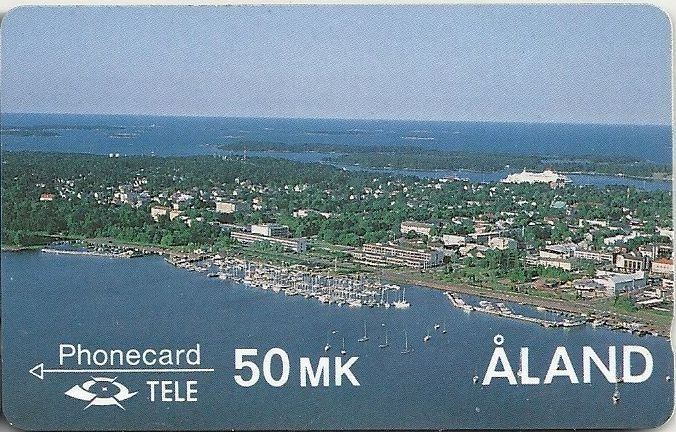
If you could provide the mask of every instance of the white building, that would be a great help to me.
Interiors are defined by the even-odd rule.
[[[400,225],[400,232],[405,235],[411,232],[414,232],[420,235],[425,235],[429,237],[434,226],[433,224],[419,222],[413,221],[403,221]]]
[[[423,269],[438,266],[443,263],[444,254],[443,250],[409,248],[398,245],[390,244],[375,243],[363,245],[361,251],[353,253],[355,261],[374,266],[385,266],[389,265],[410,267]]]
[[[270,237],[285,238],[289,237],[289,227],[285,225],[276,224],[270,223],[265,223],[267,224],[253,225],[251,227],[251,233],[261,235],[266,237]]]
[[[573,266],[571,260],[567,259],[556,258],[542,257],[531,257],[527,258],[527,264],[545,267],[550,267],[559,268],[563,270],[571,271]]]
[[[248,203],[241,201],[225,201],[223,202],[216,202],[216,212],[219,213],[231,214],[239,212],[242,212],[250,210],[250,207]]]
[[[286,249],[298,253],[305,253],[307,250],[307,240],[304,238],[288,238],[274,237],[244,232],[234,231],[230,233],[232,238],[241,243],[250,244],[258,242],[264,242],[281,245]]]
[[[323,217],[328,219],[332,214],[329,212],[322,212],[317,210],[311,209],[298,209],[293,212],[293,217],[300,218],[305,218],[313,214],[321,215]]]
[[[467,244],[467,236],[455,235],[446,234],[442,236],[442,241],[445,247],[459,247],[463,246]]]
[[[668,258],[659,258],[652,262],[651,269],[652,273],[660,274],[669,276],[674,274],[674,267],[672,259]]]
[[[645,271],[640,271],[630,274],[624,274],[609,272],[599,271],[593,280],[606,287],[606,292],[608,296],[613,296],[643,288],[646,286],[647,279]]]
[[[649,257],[645,256],[638,252],[631,252],[627,253],[617,254],[615,257],[615,266],[617,269],[626,273],[632,273],[638,271],[648,270],[650,267],[650,261]]]
[[[151,207],[150,212],[152,218],[157,222],[161,216],[168,215],[171,221],[182,214],[181,211],[164,206],[155,205]]]
[[[492,249],[501,250],[505,250],[509,249],[514,250],[517,248],[517,244],[516,240],[508,237],[495,237],[488,240],[488,246]]]
[[[609,262],[613,262],[613,254],[610,252],[596,251],[581,249],[576,249],[573,253],[573,257],[578,259],[582,259],[600,262],[604,262],[605,261]]]
[[[674,237],[674,230],[670,228],[665,228],[657,227],[656,230],[659,235],[662,236],[668,237],[669,239],[673,241]]]
[[[577,294],[583,298],[587,298],[604,297],[607,295],[607,290],[606,286],[592,279],[588,279],[578,279],[573,282]]]
[[[578,246],[574,243],[566,243],[562,244],[548,245],[541,249],[538,255],[542,258],[563,259],[567,259],[573,257],[575,251]]]

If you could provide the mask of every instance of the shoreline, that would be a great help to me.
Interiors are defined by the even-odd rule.
[[[423,169],[419,168],[390,166],[386,167],[340,162],[336,157],[348,154],[347,153],[334,151],[328,152],[317,150],[296,151],[290,150],[281,150],[267,149],[265,150],[253,150],[250,152],[261,153],[302,154],[306,153],[315,154],[327,154],[330,156],[322,158],[319,162],[336,166],[342,166],[346,165],[363,167],[370,170],[386,172],[392,170],[400,170],[414,173],[419,172],[445,172],[450,171],[465,172],[475,174],[482,174],[489,175],[498,173],[501,171],[482,171],[460,167]],[[625,179],[640,180],[656,182],[673,182],[673,175],[657,177],[653,176],[645,176],[615,173],[607,173],[592,171],[571,171],[557,170],[560,174],[589,176],[600,177],[607,177],[621,179]],[[239,154],[244,152],[244,150],[230,150],[233,152]]]
[[[437,290],[444,292],[471,295],[489,299],[521,304],[543,308],[548,310],[565,314],[572,314],[590,319],[597,317],[602,317],[617,325],[624,322],[635,322],[640,323],[644,330],[655,335],[671,339],[671,325],[665,325],[631,315],[600,309],[588,304],[553,298],[548,298],[513,292],[501,292],[482,287],[463,284],[450,285],[449,283],[424,279],[413,273],[390,269],[383,272],[383,278],[392,283],[408,285]],[[209,253],[197,254],[193,252],[176,251],[159,246],[141,245],[131,243],[117,242],[106,239],[83,239],[79,240],[90,245],[103,246],[113,246],[136,251],[146,255],[152,254],[167,257],[179,257],[190,260],[198,260],[215,254]],[[6,252],[37,251],[45,246],[3,246],[1,251]],[[266,264],[264,260],[252,260],[251,262]]]
[[[571,302],[567,300],[539,297],[531,295],[511,292],[502,292],[480,287],[468,285],[451,285],[447,283],[426,280],[417,278],[413,275],[395,271],[386,271],[383,277],[394,283],[418,286],[450,293],[456,293],[476,296],[494,300],[498,300],[544,308],[552,311],[569,314],[584,315],[590,318],[596,316],[604,316],[616,320],[639,322],[643,326],[651,331],[656,332],[658,336],[670,339],[671,335],[671,327],[652,322],[630,315],[599,309],[587,304]]]

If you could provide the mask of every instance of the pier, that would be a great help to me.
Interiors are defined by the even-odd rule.
[[[461,297],[454,293],[446,292],[446,295],[453,306],[460,308],[467,312],[475,311],[531,323],[537,324],[544,327],[577,327],[585,324],[585,321],[564,319],[560,321],[549,320],[515,313],[503,303],[495,303],[484,300],[480,301],[478,305],[471,305],[465,302]]]

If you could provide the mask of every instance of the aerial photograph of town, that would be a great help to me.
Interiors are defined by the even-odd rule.
[[[669,19],[656,8],[624,5],[544,6],[337,6],[201,8],[23,8],[10,13],[2,24],[3,85],[1,123],[3,402],[7,418],[30,428],[141,429],[287,429],[651,427],[665,422],[673,410],[673,360],[670,343],[674,288],[672,194],[671,57]],[[143,394],[147,382],[136,374],[119,378],[140,394],[116,407],[81,408],[66,390],[77,382],[62,375],[36,380],[33,365],[59,366],[58,349],[63,342],[105,349],[201,345],[201,361],[216,373],[199,377],[199,397],[193,406],[156,403]],[[279,346],[292,358],[291,385],[241,387],[232,378],[233,351],[252,347],[262,352]],[[293,364],[302,357],[359,358],[341,387],[300,388]],[[650,355],[627,355],[627,346],[639,346]],[[35,38],[19,43],[26,29],[35,29]],[[559,366],[557,346],[568,350]]]

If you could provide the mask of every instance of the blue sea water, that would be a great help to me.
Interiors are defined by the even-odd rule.
[[[673,384],[665,379],[673,374],[673,358],[667,338],[641,337],[600,328],[546,329],[536,325],[454,309],[440,291],[407,286],[406,295],[412,306],[408,310],[352,308],[325,305],[299,296],[290,297],[174,268],[158,257],[119,259],[24,252],[2,254],[2,296],[3,400],[6,416],[19,426],[39,430],[69,428],[94,430],[115,429],[229,429],[444,428],[628,428],[653,426],[666,421],[673,407]],[[58,368],[58,344],[79,343],[92,348],[188,348],[200,342],[203,368],[215,368],[215,372],[192,375],[168,374],[97,374],[118,380],[138,395],[124,402],[125,411],[113,406],[84,408],[87,403],[63,395],[68,389],[89,379],[89,374],[46,374],[42,381],[27,372],[41,362],[48,368]],[[556,346],[565,346],[581,379],[581,347],[590,345],[604,358],[610,345],[643,345],[651,351],[655,361],[652,377],[642,384],[620,384],[621,402],[614,406],[610,400],[615,387],[594,370],[592,384],[572,384],[565,378],[556,378],[551,385],[507,385],[504,379],[485,387],[471,383],[474,373],[483,376],[494,348],[494,335],[503,334],[508,355],[516,370],[520,346],[530,347],[530,374],[543,377]],[[292,359],[289,383],[276,389],[259,383],[251,388],[238,387],[234,380],[234,348],[257,348],[261,354],[273,347],[283,348]],[[349,356],[360,356],[353,369],[361,385],[323,388],[299,387],[297,358],[304,355],[315,361],[326,354],[323,347],[332,329],[330,357],[336,356],[344,336]],[[198,401],[190,403],[150,402],[146,381],[153,379],[198,380]],[[400,354],[405,330],[414,351],[407,355]],[[432,328],[434,322],[445,322],[448,333],[444,335]],[[358,344],[366,321],[371,340]],[[391,346],[381,350],[384,329],[388,330]],[[522,313],[538,313],[530,307],[512,305]],[[428,330],[433,336],[428,343],[421,340]]]
[[[671,126],[525,123],[447,122],[415,121],[260,118],[172,117],[108,115],[31,114],[9,113],[0,118],[3,130],[39,126],[52,132],[49,136],[19,136],[9,133],[2,134],[2,148],[9,150],[32,150],[94,153],[147,154],[167,155],[212,154],[216,151],[216,145],[236,141],[261,141],[283,143],[312,143],[363,146],[381,145],[388,146],[416,146],[435,149],[523,154],[629,156],[638,160],[664,164],[671,164]]]

